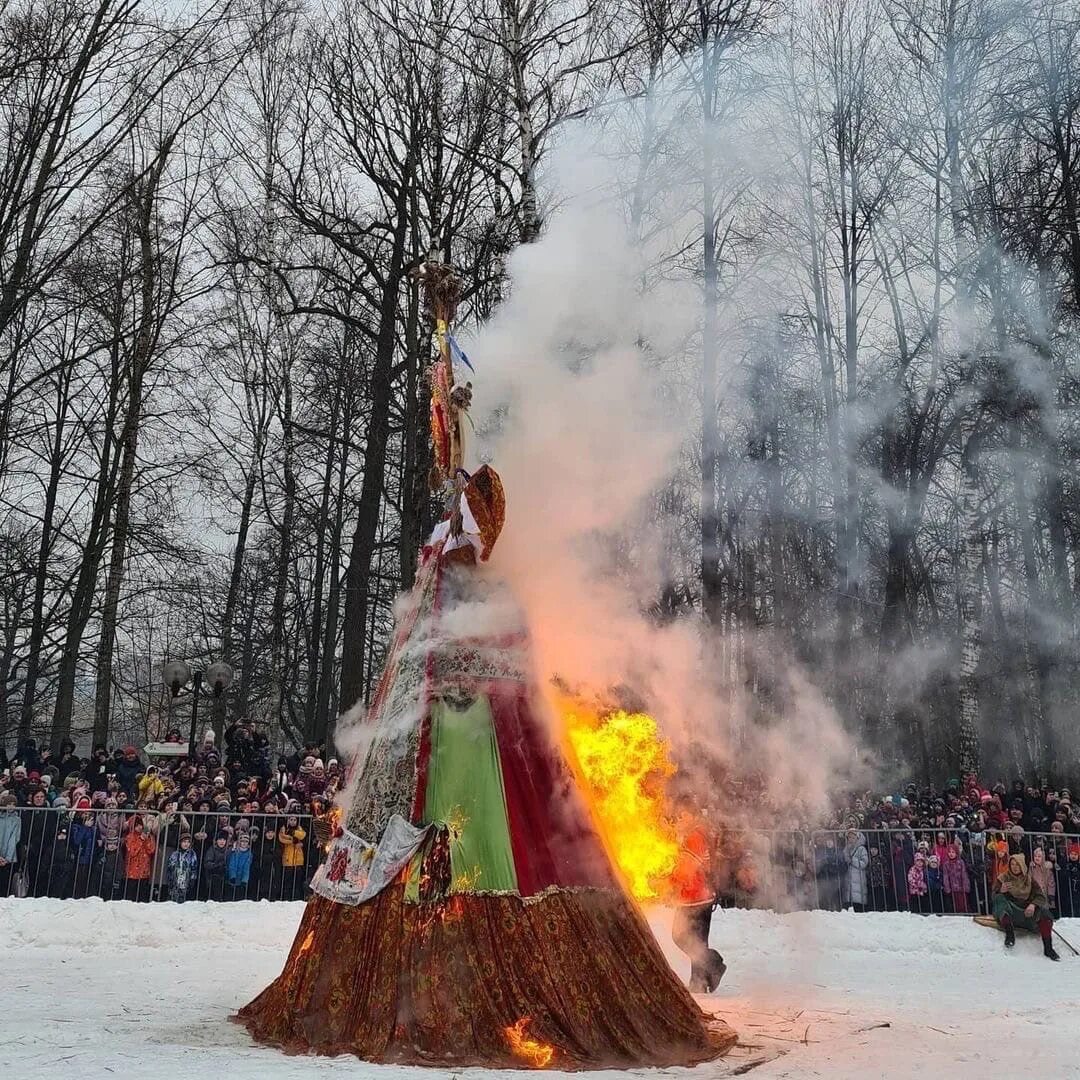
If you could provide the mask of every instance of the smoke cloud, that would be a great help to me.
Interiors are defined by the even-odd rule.
[[[557,680],[578,693],[604,695],[617,688],[656,716],[701,804],[716,802],[715,776],[763,771],[773,798],[819,813],[838,786],[865,779],[865,765],[834,711],[792,659],[768,642],[775,699],[784,716],[762,724],[750,694],[736,693],[722,673],[726,642],[695,613],[662,623],[649,613],[665,582],[666,550],[678,535],[693,544],[694,517],[676,521],[659,509],[658,494],[700,439],[700,407],[693,404],[695,364],[700,364],[701,285],[692,275],[657,275],[652,269],[686,241],[690,225],[677,199],[656,199],[647,243],[634,236],[604,133],[585,129],[555,154],[547,180],[562,199],[539,242],[516,250],[509,261],[510,296],[468,346],[478,365],[473,413],[480,436],[477,454],[500,470],[507,492],[507,522],[492,559],[492,570],[506,576],[525,611],[542,683]],[[739,358],[735,301],[721,350],[721,363],[733,369]],[[719,386],[732,380],[732,370],[720,370]],[[730,820],[741,807],[719,807]]]

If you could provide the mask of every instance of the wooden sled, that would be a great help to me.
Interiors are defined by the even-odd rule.
[[[1005,929],[992,915],[976,915],[973,919],[974,922],[981,926],[993,928],[1003,933]],[[1024,927],[1018,926],[1014,928],[1017,933],[1034,933]]]
[[[973,921],[981,926],[995,928],[1004,934],[1004,929],[992,915],[977,915],[973,917]],[[1080,952],[1077,951],[1067,939],[1065,939],[1055,927],[1053,931],[1054,936],[1059,940],[1076,956],[1080,956]],[[1032,934],[1036,932],[1023,927],[1017,926],[1013,929],[1019,933],[1025,933]]]

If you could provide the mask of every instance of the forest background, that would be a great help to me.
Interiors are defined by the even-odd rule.
[[[332,737],[336,715],[370,695],[385,653],[395,595],[412,582],[417,550],[431,524],[426,377],[433,335],[415,272],[428,257],[453,263],[465,284],[457,332],[463,345],[512,292],[513,250],[543,243],[565,200],[557,149],[576,142],[604,159],[604,205],[623,222],[642,299],[676,284],[695,299],[682,335],[636,342],[680,437],[674,465],[636,510],[664,542],[639,546],[634,527],[595,540],[610,579],[656,583],[639,605],[659,625],[686,620],[708,641],[713,678],[750,724],[784,725],[795,668],[888,771],[929,779],[967,768],[1079,777],[1077,603],[1080,592],[1080,342],[1080,3],[1063,0],[407,0],[216,0],[157,8],[133,0],[6,0],[0,17],[0,738],[121,743],[160,735],[168,719],[163,660],[229,661],[238,680],[212,720],[247,714],[270,724],[280,745]],[[568,340],[567,366],[590,364]]]

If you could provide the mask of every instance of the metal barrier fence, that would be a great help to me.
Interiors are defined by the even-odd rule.
[[[907,911],[922,914],[990,914],[995,880],[1007,867],[1009,855],[1021,853],[1044,881],[1052,912],[1063,917],[1080,917],[1080,838],[1064,834],[1015,831],[918,830],[866,829],[849,838],[847,830],[783,831],[737,830],[724,832],[719,851],[720,879],[719,901],[722,906],[764,908],[780,911],[803,910]]]
[[[18,872],[29,897],[153,900],[289,900],[306,898],[306,886],[322,858],[330,824],[305,815],[99,810],[85,812],[42,808],[18,808],[21,826],[16,866],[0,868],[0,896],[12,893]],[[1009,854],[1022,853],[1045,881],[1052,911],[1061,916],[1080,917],[1080,838],[1059,833],[869,830],[851,837],[843,830],[726,830],[715,856],[719,903],[726,907],[754,907],[781,911],[804,910],[908,911],[924,914],[985,914],[991,911],[994,879],[1006,868]],[[189,855],[180,844],[183,835],[190,836]]]
[[[69,811],[46,808],[24,808],[8,811],[19,815],[21,824],[15,873],[0,878],[0,895],[24,892],[29,897],[125,899],[139,901],[162,900],[289,900],[306,898],[306,887],[323,854],[313,819],[308,815],[126,810]],[[20,877],[24,888],[15,889]],[[191,838],[183,846],[181,836]]]

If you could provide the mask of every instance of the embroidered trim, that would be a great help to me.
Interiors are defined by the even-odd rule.
[[[514,897],[520,899],[523,904],[530,905],[556,894],[589,894],[615,896],[621,896],[618,890],[601,888],[590,886],[571,886],[551,885],[532,895],[524,896],[517,890],[455,890],[450,892],[445,902],[450,901],[457,897]],[[421,905],[423,901],[405,896],[405,903]]]
[[[431,826],[415,827],[398,814],[389,819],[386,830],[377,845],[346,830],[332,841],[325,860],[312,879],[311,888],[314,893],[334,902],[355,906],[375,897],[400,874],[430,833]]]

